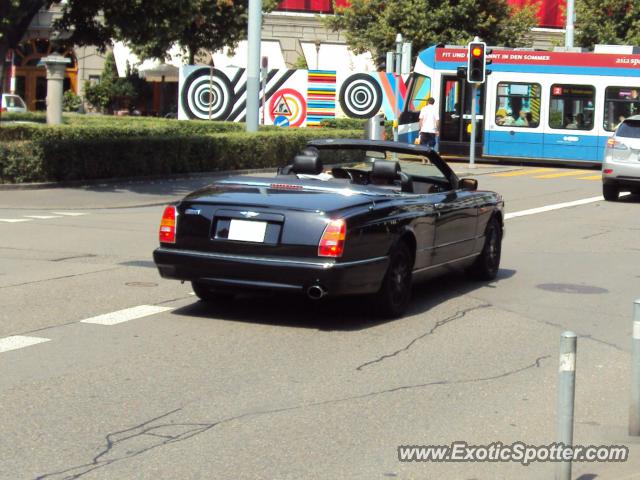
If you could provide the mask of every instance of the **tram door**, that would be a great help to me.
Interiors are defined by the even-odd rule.
[[[443,76],[441,88],[440,115],[441,126],[440,131],[440,153],[468,155],[471,129],[471,107],[472,87],[464,79],[453,76]],[[477,154],[481,153],[482,149],[484,110],[484,83],[476,89],[476,142]]]

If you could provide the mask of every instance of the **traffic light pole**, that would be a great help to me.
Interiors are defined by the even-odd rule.
[[[471,104],[471,130],[469,162],[469,168],[475,168],[475,159],[476,127],[476,105],[477,87],[477,83],[471,83],[472,87]]]

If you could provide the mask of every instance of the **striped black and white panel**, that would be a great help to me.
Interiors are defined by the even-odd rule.
[[[193,71],[187,76],[182,84],[180,93],[181,107],[189,119],[204,119],[238,121],[246,121],[246,94],[247,74],[246,69],[242,68],[220,70],[203,67]],[[272,70],[267,73],[266,96],[266,101],[286,83],[297,70]],[[260,94],[260,105],[263,100],[263,93],[261,89]]]

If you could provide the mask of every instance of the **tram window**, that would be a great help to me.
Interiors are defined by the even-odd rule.
[[[414,74],[413,83],[411,90],[410,99],[408,106],[409,111],[418,112],[425,106],[428,99],[431,95],[431,81],[430,77],[418,74]]]
[[[640,87],[607,87],[605,91],[605,103],[603,125],[604,129],[608,131],[614,131],[617,126],[625,119],[633,115],[640,114]]]
[[[554,129],[592,130],[594,125],[595,87],[586,85],[553,84],[551,90],[549,116],[549,126]]]
[[[496,125],[513,127],[534,128],[538,126],[540,122],[540,108],[541,84],[500,82],[497,86],[496,106],[495,121]]]

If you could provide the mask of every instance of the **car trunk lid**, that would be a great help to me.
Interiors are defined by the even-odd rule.
[[[337,183],[329,188],[322,186],[310,186],[298,181],[277,182],[272,179],[258,179],[248,181],[228,180],[218,182],[193,193],[185,198],[178,207],[177,238],[176,248],[233,254],[300,257],[316,257],[319,240],[329,220],[340,216],[343,210],[372,202],[370,195],[360,194],[349,189],[349,184]]]

